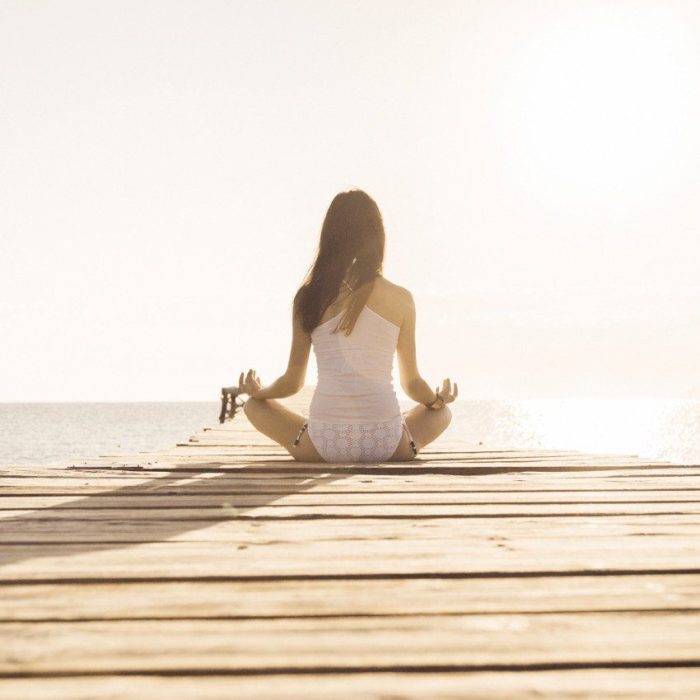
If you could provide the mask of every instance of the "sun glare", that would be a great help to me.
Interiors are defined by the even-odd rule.
[[[502,95],[509,104],[502,110],[503,130],[509,132],[508,147],[515,149],[511,162],[518,187],[529,182],[528,193],[539,191],[550,200],[558,198],[562,208],[571,207],[573,197],[615,198],[615,205],[633,208],[652,188],[658,197],[660,180],[666,180],[670,190],[684,158],[683,146],[694,126],[687,121],[698,98],[697,91],[689,91],[685,71],[696,55],[690,33],[678,15],[661,7],[617,3],[572,9],[563,4],[563,9],[528,27],[527,34],[509,56]]]
[[[689,443],[690,434],[679,435],[684,428],[690,433],[696,428],[692,403],[678,400],[612,399],[604,401],[597,399],[563,399],[559,400],[525,400],[517,403],[522,410],[521,420],[529,429],[541,447],[549,449],[571,448],[587,452],[617,454],[625,453],[657,458],[671,458],[682,462],[684,457],[679,447]]]

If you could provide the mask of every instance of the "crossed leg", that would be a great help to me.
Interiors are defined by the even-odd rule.
[[[403,413],[404,418],[412,435],[416,448],[419,450],[432,442],[444,432],[451,422],[452,414],[450,407],[446,405],[437,410],[429,409],[423,404],[418,404]],[[410,444],[408,435],[404,429],[399,445],[390,461],[406,461],[415,458]]]
[[[263,400],[248,398],[243,407],[245,415],[256,429],[285,448],[295,460],[305,462],[324,462],[309,437],[308,430],[304,431],[299,442],[296,446],[292,444],[308,418],[289,409],[276,400]],[[448,406],[435,410],[429,409],[422,404],[418,404],[403,414],[418,450],[437,438],[450,424],[452,415]],[[404,429],[399,445],[389,461],[411,461],[415,456],[409,442],[409,436]]]
[[[323,458],[319,454],[308,436],[308,431],[304,431],[299,442],[295,447],[293,443],[307,418],[289,409],[277,400],[248,398],[244,403],[243,411],[253,426],[262,433],[284,447],[296,460],[306,462],[324,462]]]

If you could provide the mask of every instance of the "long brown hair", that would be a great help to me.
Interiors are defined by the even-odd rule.
[[[323,222],[317,254],[294,298],[293,304],[294,314],[299,316],[304,330],[309,333],[318,325],[325,311],[338,296],[344,278],[353,290],[348,308],[333,331],[344,330],[347,337],[352,331],[358,316],[371,294],[377,275],[382,273],[385,244],[385,233],[382,218],[376,202],[362,190],[353,189],[336,195],[329,206]]]

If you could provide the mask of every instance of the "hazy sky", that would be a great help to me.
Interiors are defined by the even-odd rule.
[[[700,396],[700,2],[602,0],[368,1],[277,2],[0,0],[0,401],[61,400],[217,399],[220,386],[236,382],[239,371],[254,366],[266,384],[285,370],[291,338],[291,299],[313,257],[324,213],[336,191],[362,187],[378,201],[387,229],[385,277],[411,290],[416,301],[419,369],[432,385],[448,375],[457,380],[463,397],[624,396]],[[307,382],[316,382],[312,355]]]

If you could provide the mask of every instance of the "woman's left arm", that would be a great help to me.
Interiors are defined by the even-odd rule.
[[[304,330],[298,318],[293,313],[293,332],[292,343],[286,372],[272,383],[267,386],[251,390],[248,396],[258,399],[269,399],[284,398],[298,393],[304,385],[311,345],[310,335]]]

